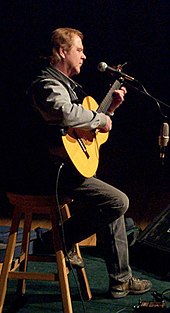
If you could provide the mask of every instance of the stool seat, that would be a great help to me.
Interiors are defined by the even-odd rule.
[[[59,281],[63,308],[64,313],[73,313],[69,284],[69,280],[68,276],[71,269],[67,268],[64,255],[62,242],[60,237],[59,228],[59,220],[58,209],[60,209],[64,220],[70,217],[69,205],[70,199],[67,199],[67,201],[57,209],[55,196],[23,195],[8,193],[9,202],[14,205],[14,208],[9,237],[4,260],[0,277],[0,313],[2,312],[7,289],[8,279],[18,279],[17,288],[17,295],[21,296],[25,294],[26,290],[26,280],[36,280]],[[46,214],[49,218],[52,228],[55,256],[46,255],[46,256],[37,255],[39,256],[29,256],[29,246],[30,234],[32,227],[33,216],[35,214],[42,218]],[[39,262],[45,261],[48,262],[56,262],[56,273],[44,273],[28,272],[27,268],[30,261]],[[76,270],[82,293],[84,298],[90,300],[92,296],[89,285],[86,273],[85,268],[77,268]],[[23,226],[23,230],[21,254],[18,258],[14,260],[14,255],[16,244],[17,233],[22,220]],[[81,257],[79,246],[80,245],[76,244],[77,253]]]

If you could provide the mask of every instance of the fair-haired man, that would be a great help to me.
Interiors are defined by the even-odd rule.
[[[124,217],[129,205],[129,199],[124,193],[112,186],[102,181],[95,176],[87,178],[80,174],[69,159],[62,158],[58,151],[62,145],[61,138],[61,129],[66,131],[70,127],[77,129],[81,129],[86,132],[97,129],[100,132],[106,133],[110,131],[112,127],[112,122],[111,117],[116,109],[123,103],[126,90],[123,86],[119,90],[115,90],[114,95],[106,114],[93,110],[88,110],[81,105],[85,94],[81,87],[71,78],[75,75],[79,74],[84,61],[86,60],[83,44],[83,34],[78,30],[70,28],[59,28],[53,31],[51,40],[52,46],[52,53],[49,66],[43,69],[41,73],[32,84],[31,90],[34,109],[39,112],[48,130],[49,141],[48,146],[49,154],[57,169],[62,162],[64,165],[61,172],[58,193],[60,198],[65,194],[74,200],[74,208],[71,218],[64,223],[64,232],[67,249],[70,250],[75,243],[80,241],[95,233],[100,233],[103,244],[102,248],[105,259],[109,277],[109,289],[110,295],[114,298],[122,298],[129,294],[141,294],[151,289],[151,283],[146,280],[141,280],[133,277],[129,263],[128,248]]]

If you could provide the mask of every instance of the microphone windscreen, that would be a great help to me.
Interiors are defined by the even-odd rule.
[[[100,62],[98,65],[98,70],[102,72],[106,71],[107,65],[105,62]]]

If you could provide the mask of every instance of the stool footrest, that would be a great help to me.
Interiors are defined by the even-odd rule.
[[[11,279],[15,279],[20,280],[18,279],[27,280],[40,280],[49,281],[58,281],[58,274],[56,273],[45,273],[29,272],[9,272],[9,278]]]

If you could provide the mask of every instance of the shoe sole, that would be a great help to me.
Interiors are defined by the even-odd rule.
[[[147,292],[152,288],[150,287],[142,291],[132,291],[130,290],[122,292],[118,293],[120,292],[111,293],[111,297],[115,299],[123,298],[127,296],[128,294],[131,295],[138,295],[143,294]]]

